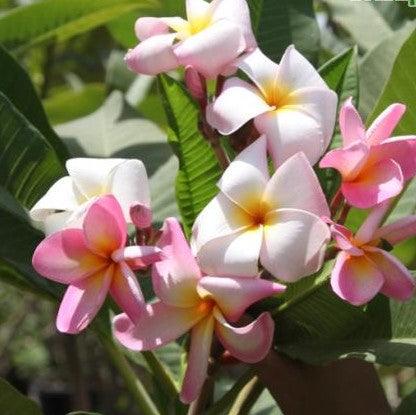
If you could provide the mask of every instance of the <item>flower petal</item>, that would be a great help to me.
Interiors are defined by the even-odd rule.
[[[137,324],[140,318],[142,311],[145,306],[145,301],[139,284],[136,276],[129,266],[124,261],[115,268],[115,270],[110,288],[110,293],[112,297],[119,306],[121,310],[125,312],[132,321],[133,323]]]
[[[176,56],[173,51],[173,44],[177,35],[168,33],[152,36],[143,41],[133,49],[128,51],[125,57],[125,61],[130,70],[137,73],[151,75],[155,75],[172,70],[178,67],[179,63]]]
[[[232,134],[250,120],[263,113],[272,109],[259,95],[257,90],[252,86],[246,82],[237,78],[231,78],[226,81],[222,92],[218,98],[207,108],[207,120],[209,124],[218,130],[221,134],[226,135]],[[235,111],[236,107],[240,110]],[[240,104],[244,101],[244,105]]]
[[[348,203],[356,207],[364,209],[372,207],[399,194],[402,191],[404,179],[399,165],[391,159],[387,159],[362,170],[360,174],[354,181],[348,182],[343,182],[342,187],[342,192]]]
[[[132,223],[130,216],[130,209],[133,204],[139,203],[150,208],[150,193],[147,174],[144,164],[139,160],[125,160],[114,168],[110,173],[109,189],[108,193],[112,193],[121,206],[125,218],[128,223]]]
[[[120,206],[114,196],[108,195],[100,198],[92,204],[87,213],[84,220],[83,227],[87,246],[94,252],[100,255],[107,257],[111,256],[113,252],[125,246],[127,237],[127,226]]]
[[[60,332],[72,334],[77,334],[86,328],[96,315],[104,302],[111,283],[113,272],[113,267],[111,266],[104,271],[99,272],[84,280],[76,282],[70,285],[65,293],[64,297],[59,308],[56,322],[57,328]]]
[[[82,229],[82,219],[74,219],[74,214],[70,211],[64,211],[57,213],[53,213],[47,216],[44,221],[43,226],[43,230],[46,236],[48,236],[52,234],[67,228],[76,229]]]
[[[30,215],[33,220],[40,221],[44,221],[46,217],[58,211],[69,211],[77,209],[80,203],[75,190],[73,180],[70,176],[65,176],[52,185],[52,186],[48,191],[33,207],[30,212]]]
[[[121,248],[113,252],[111,256],[113,261],[117,262],[121,262],[125,261],[133,270],[137,270],[145,268],[150,265],[163,259],[164,257],[163,253],[160,248],[152,246],[129,246],[127,247]]]
[[[368,159],[369,149],[365,143],[361,142],[357,142],[343,149],[336,149],[329,152],[321,159],[319,166],[322,168],[333,168],[339,171],[342,176],[343,180],[354,180],[358,175]]]
[[[276,85],[280,88],[291,91],[308,87],[329,88],[314,67],[311,64],[303,55],[299,53],[293,45],[290,45],[286,50],[283,55],[278,68]]]
[[[322,265],[326,246],[330,239],[330,232],[328,227],[319,217],[306,211],[294,209],[278,209],[268,215],[267,221],[267,225],[264,230],[264,238],[260,256],[261,264],[276,277],[284,281],[293,282],[301,278],[312,274],[318,271]]]
[[[230,235],[217,238],[208,242],[199,250],[197,259],[201,269],[205,274],[227,276],[250,277],[258,276],[258,262],[262,239],[263,232],[262,227],[257,227],[251,229],[243,230]]]
[[[152,281],[154,290],[157,296],[165,303],[173,306],[182,307],[188,307],[196,305],[200,300],[196,290],[197,281],[201,276],[201,272],[184,236],[179,222],[174,218],[168,218],[165,221],[161,238],[159,240],[158,245],[163,251],[166,259],[155,264],[152,269]]]
[[[268,91],[275,88],[277,75],[278,65],[263,54],[259,47],[254,50],[242,56],[237,62],[238,67],[254,82],[262,93],[264,98],[268,96]]]
[[[367,256],[350,256],[346,253],[340,252],[337,257],[336,262],[331,277],[331,285],[333,290],[338,296],[352,304],[358,306],[362,305],[370,301],[380,290],[384,283],[384,278],[382,274],[378,269],[375,263],[370,260]]]
[[[217,305],[228,320],[234,322],[239,320],[249,306],[262,299],[270,296],[284,292],[286,286],[259,278],[216,277],[204,276],[198,283],[198,292],[202,298],[210,298],[214,299]]]
[[[384,226],[377,230],[374,236],[376,240],[381,238],[384,239],[392,245],[395,245],[416,235],[416,215],[412,215],[407,217],[402,218],[390,224]]]
[[[269,313],[263,313],[255,320],[251,323],[243,327],[234,327],[228,324],[218,310],[215,314],[216,321],[215,326],[215,332],[225,349],[229,351],[231,355],[244,362],[249,363],[255,363],[261,361],[268,353],[272,344],[274,329],[274,322]]]
[[[406,181],[412,178],[416,175],[416,136],[398,136],[400,137],[395,137],[385,140],[382,144],[371,147],[371,158],[374,162],[388,159],[392,159],[400,165],[404,178]]]
[[[391,105],[379,115],[369,128],[367,132],[367,142],[371,145],[375,145],[381,143],[390,137],[397,125],[400,121],[404,114],[406,110],[406,106],[400,103],[396,103]]]
[[[381,289],[382,294],[397,300],[404,301],[408,300],[413,296],[415,287],[415,281],[409,270],[396,258],[392,255],[378,248],[373,248],[367,254],[376,265],[380,272],[382,272],[384,279],[384,283]]]
[[[348,253],[349,255],[358,256],[365,254],[362,250],[353,244],[353,234],[350,230],[343,226],[335,223],[331,224],[331,232],[332,236],[335,241],[337,248]]]
[[[137,38],[141,41],[145,40],[156,35],[167,34],[169,31],[169,26],[161,18],[151,17],[142,17],[136,20],[135,27],[134,27]]]
[[[361,117],[355,107],[352,101],[351,96],[342,106],[340,112],[339,119],[339,123],[343,139],[343,143],[344,147],[349,146],[358,142],[361,142],[365,140],[365,128],[362,121]]]
[[[151,350],[162,346],[172,341],[181,336],[189,330],[206,316],[209,311],[206,307],[197,307],[183,308],[173,307],[160,302],[155,302],[146,306],[142,313],[138,324],[135,326],[126,314],[121,314],[115,317],[113,321],[113,332],[118,341],[126,347],[135,351]]]
[[[188,404],[195,400],[198,396],[206,379],[209,360],[211,350],[214,326],[214,319],[211,315],[202,320],[192,329],[190,349],[188,355],[188,363],[183,382],[182,389],[180,395],[180,399],[183,403]]]
[[[191,65],[206,78],[213,79],[223,71],[244,49],[244,41],[242,35],[242,31],[236,24],[226,20],[221,20],[179,43],[174,48],[174,53],[181,65],[186,66]]]
[[[38,273],[47,278],[61,283],[68,284],[84,279],[94,274],[101,269],[105,268],[107,264],[105,259],[91,252],[86,245],[85,239],[82,230],[78,229],[67,229],[51,235],[42,241],[37,247],[33,255],[32,262],[33,266]]]
[[[265,199],[272,209],[285,208],[290,208],[299,209],[311,212],[318,216],[330,216],[329,208],[322,190],[318,179],[306,157],[303,153],[297,153],[282,164],[276,171],[268,183],[264,195]],[[301,174],[302,180],[299,179]]]
[[[267,136],[269,151],[276,167],[280,166],[283,162],[298,152],[304,152],[312,166],[319,160],[324,151],[324,145],[325,139],[321,125],[317,120],[294,106],[287,107],[273,112],[268,112],[260,115],[255,118],[255,124],[259,132]]]
[[[266,148],[266,138],[262,136],[241,152],[231,163],[224,173],[217,185],[225,195],[246,211],[250,213],[255,213],[258,206],[262,199],[265,188],[269,178]]]
[[[206,18],[210,13],[211,12],[210,7],[210,3],[207,2],[203,0],[186,0],[186,14],[189,22],[196,21]]]

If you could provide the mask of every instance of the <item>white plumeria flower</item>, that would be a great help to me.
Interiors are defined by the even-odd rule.
[[[318,271],[322,265],[326,246],[330,238],[329,228],[320,217],[329,215],[328,206],[316,176],[303,153],[298,153],[286,161],[270,179],[266,149],[266,138],[262,136],[242,152],[230,165],[224,173],[218,185],[220,192],[205,208],[197,218],[193,228],[192,246],[203,272],[212,275],[251,277],[258,275],[258,262],[275,277],[285,281],[292,282]]]
[[[70,227],[79,227],[88,207],[100,196],[111,194],[117,199],[122,208],[123,214],[128,224],[132,223],[129,212],[131,206],[138,203],[150,208],[150,194],[147,175],[144,164],[140,160],[128,159],[106,159],[84,158],[75,158],[67,161],[66,166],[69,175],[59,179],[35,205],[30,211],[30,215],[33,220],[43,222],[44,231],[47,235],[59,230]]]
[[[258,48],[241,58],[237,64],[257,86],[234,77],[226,81],[223,92],[207,110],[207,119],[211,125],[224,135],[232,134],[252,118],[259,132],[267,136],[269,150],[276,166],[280,165],[290,157],[300,151],[304,153],[312,165],[316,163],[329,145],[334,129],[337,104],[337,95],[326,84],[314,68],[294,47],[290,46],[286,50],[279,65],[267,58]]]

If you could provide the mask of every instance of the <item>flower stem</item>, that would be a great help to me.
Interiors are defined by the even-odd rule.
[[[146,415],[160,415],[160,414],[153,401],[144,386],[138,378],[120,349],[111,338],[98,332],[101,341],[108,355],[124,381],[126,386],[139,409],[141,414]]]
[[[231,408],[228,414],[231,415],[245,415],[250,413],[250,410],[256,402],[261,394],[265,388],[257,376],[254,376],[242,389],[238,395]]]

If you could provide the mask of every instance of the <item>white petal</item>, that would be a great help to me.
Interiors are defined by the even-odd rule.
[[[317,177],[303,153],[297,153],[281,165],[274,174],[267,185],[264,198],[273,209],[284,208],[290,208],[299,209],[311,212],[318,216],[330,216],[329,208]]]
[[[293,282],[318,271],[322,265],[324,257],[326,245],[330,239],[330,232],[328,227],[321,219],[314,215],[305,211],[293,209],[279,209],[269,215],[269,225],[264,228],[264,239],[260,256],[262,265],[277,278],[289,282]]]

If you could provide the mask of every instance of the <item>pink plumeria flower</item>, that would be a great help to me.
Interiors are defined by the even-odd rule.
[[[245,0],[214,0],[210,3],[203,0],[186,0],[187,20],[177,17],[167,17],[161,18],[147,17],[138,19],[135,26],[136,35],[141,42],[133,49],[128,52],[125,59],[130,69],[138,73],[154,75],[174,69],[180,66],[192,66],[206,78],[213,79],[223,72],[228,71],[230,66],[240,54],[255,47],[256,42],[252,32],[249,9]]]
[[[415,282],[411,274],[399,260],[389,253],[378,246],[382,240],[387,241],[390,245],[394,245],[416,234],[416,215],[404,218],[394,223],[378,228],[389,205],[385,203],[375,207],[355,235],[349,230],[343,226],[335,224],[331,228],[337,246],[340,251],[337,256],[331,279],[331,285],[335,293],[343,299],[354,305],[362,305],[368,302],[380,292],[389,297],[404,301],[410,299],[414,293]]]
[[[343,139],[343,148],[330,151],[320,162],[320,167],[325,168],[331,167],[339,171],[342,177],[342,193],[349,204],[363,209],[372,207],[399,194],[402,190],[404,182],[416,174],[416,136],[406,136],[390,137],[407,108],[401,104],[394,104],[388,107],[374,122],[366,132],[360,116],[349,98],[344,104],[340,112],[339,122]]]
[[[261,279],[249,279],[230,277],[204,276],[198,266],[184,237],[180,225],[176,219],[170,218],[165,221],[162,236],[158,245],[165,253],[166,259],[154,264],[152,276],[154,290],[160,300],[148,305],[137,324],[133,323],[125,313],[114,318],[113,329],[116,338],[126,347],[135,351],[151,350],[162,346],[178,338],[188,331],[192,329],[190,347],[187,367],[180,397],[183,402],[188,403],[196,399],[200,391],[206,376],[212,341],[214,333],[227,351],[236,358],[247,363],[254,363],[263,359],[271,347],[274,330],[274,323],[269,313],[264,313],[248,325],[241,327],[235,327],[228,323],[239,321],[248,307],[261,299],[284,291],[285,287],[279,284]]]
[[[140,160],[128,159],[107,159],[85,158],[75,158],[67,160],[66,167],[69,175],[59,179],[35,205],[31,210],[30,215],[32,219],[43,223],[44,232],[48,235],[61,229],[78,227],[82,226],[82,219],[91,203],[101,196],[111,194],[115,196],[122,208],[124,217],[128,223],[132,223],[129,212],[131,205],[139,203],[150,208],[150,194],[145,166]]]
[[[59,331],[74,334],[78,333],[87,327],[99,310],[109,292],[121,309],[126,312],[133,321],[137,321],[144,306],[144,299],[133,269],[140,269],[162,258],[161,250],[157,247],[141,246],[126,246],[127,236],[127,225],[120,206],[114,196],[108,195],[98,199],[90,206],[84,219],[82,229],[65,229],[49,236],[39,244],[34,253],[32,262],[35,269],[39,274],[51,280],[69,285],[60,306],[56,323]]]
[[[294,47],[290,45],[285,52],[279,65],[270,60],[258,49],[244,56],[237,62],[238,66],[254,82],[255,86],[237,78],[228,79],[225,83],[223,92],[207,110],[207,121],[223,135],[229,135],[237,130],[253,118],[258,132],[267,135],[269,151],[277,167],[290,157],[298,152],[303,152],[311,163],[315,164],[326,150],[331,139],[335,122],[337,102],[337,95],[331,91],[315,69]]]
[[[206,273],[217,275],[228,275],[252,277],[259,273],[258,262],[274,276],[284,281],[292,282],[315,272],[321,267],[326,246],[330,238],[329,228],[320,217],[328,215],[328,206],[316,176],[303,153],[297,153],[280,166],[270,179],[266,149],[266,138],[262,136],[237,156],[224,173],[218,184],[220,192],[205,208],[195,221],[192,237],[192,245],[201,267]]]

